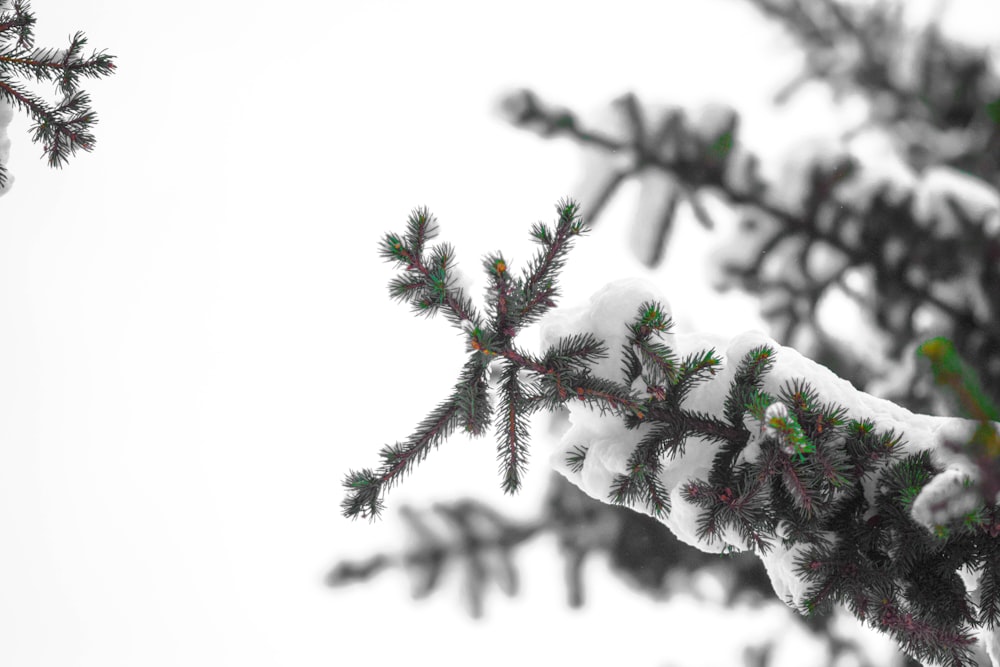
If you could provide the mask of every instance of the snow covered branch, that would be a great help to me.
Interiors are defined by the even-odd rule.
[[[753,551],[763,561],[777,595],[801,613],[810,614],[835,602],[845,603],[857,617],[894,636],[913,656],[940,664],[970,664],[974,629],[1000,620],[1000,598],[995,591],[1000,519],[995,496],[985,499],[977,485],[982,472],[967,453],[948,444],[970,441],[978,423],[962,419],[921,415],[859,391],[832,372],[762,334],[748,332],[726,343],[705,334],[667,334],[666,345],[676,357],[697,358],[705,349],[722,348],[715,370],[690,390],[677,413],[715,420],[740,434],[717,434],[692,421],[631,422],[568,402],[571,425],[549,456],[553,467],[592,498],[623,504],[661,520],[679,539],[705,552]],[[594,365],[593,374],[609,379],[620,377],[619,366],[629,364],[629,332],[623,325],[649,302],[667,303],[656,287],[643,281],[629,280],[612,283],[593,296],[588,306],[556,311],[543,322],[543,342],[548,345],[570,333],[590,333],[618,352]],[[650,492],[621,493],[622,481],[635,478],[640,469]],[[639,455],[651,440],[664,444],[658,456]]]
[[[465,333],[469,356],[451,396],[437,406],[406,441],[382,449],[382,467],[347,473],[344,515],[374,518],[381,512],[384,492],[459,427],[477,437],[494,421],[503,489],[516,492],[527,458],[529,414],[568,405],[571,425],[550,455],[551,466],[591,497],[646,513],[664,523],[680,540],[708,553],[750,551],[762,560],[777,596],[801,613],[810,614],[843,603],[860,619],[891,635],[914,657],[934,664],[971,665],[977,631],[985,636],[995,660],[992,631],[1000,621],[1000,524],[994,471],[982,453],[1000,448],[995,414],[985,412],[976,420],[921,415],[858,390],[826,368],[760,333],[747,333],[726,342],[708,334],[675,334],[668,302],[655,286],[635,279],[613,283],[593,296],[588,305],[554,312],[558,275],[573,238],[587,231],[574,201],[559,202],[556,227],[536,225],[532,235],[542,248],[526,270],[516,278],[499,252],[483,261],[489,278],[487,315],[483,317],[451,276],[454,252],[449,245],[425,246],[435,231],[434,219],[424,208],[413,211],[405,234],[386,234],[380,252],[405,272],[390,283],[391,296],[410,302],[417,314],[442,313]],[[517,331],[541,316],[544,352],[537,356],[515,346]],[[500,365],[499,382],[487,379],[494,363]],[[962,374],[940,367],[956,384]],[[944,358],[939,345],[928,352]]]

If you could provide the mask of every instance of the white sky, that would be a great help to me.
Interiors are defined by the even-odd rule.
[[[0,662],[22,666],[321,665],[434,661],[437,665],[505,664],[526,649],[587,664],[629,655],[663,666],[678,652],[715,650],[719,631],[739,633],[744,620],[719,618],[685,628],[672,625],[699,612],[649,604],[591,566],[589,607],[570,614],[553,544],[540,542],[523,555],[526,594],[513,601],[493,600],[488,623],[468,622],[453,590],[414,606],[396,574],[358,588],[330,591],[320,580],[333,561],[394,545],[401,527],[391,508],[472,493],[513,514],[532,515],[547,482],[542,457],[535,460],[522,497],[507,499],[498,491],[492,439],[450,441],[387,499],[391,510],[380,524],[351,523],[340,517],[341,480],[347,469],[375,465],[379,446],[402,438],[449,389],[464,356],[455,333],[443,320],[418,320],[385,295],[391,271],[375,254],[382,233],[402,228],[410,208],[427,204],[475,280],[482,254],[500,248],[517,266],[533,252],[526,235],[533,220],[552,221],[554,203],[577,182],[579,151],[568,141],[546,141],[504,125],[492,111],[499,92],[523,85],[574,109],[595,110],[629,89],[645,100],[688,104],[719,98],[746,112],[747,138],[765,151],[811,133],[761,103],[796,68],[785,43],[740,2],[616,2],[614,12],[592,3],[514,1],[502,4],[374,2],[216,2],[191,8],[112,0],[36,0],[38,45],[61,46],[75,29],[118,57],[115,77],[88,85],[100,117],[97,149],[58,172],[45,168],[20,116],[11,127],[14,187],[0,202]],[[628,256],[624,236],[635,188],[629,188],[569,259],[563,303],[578,301],[611,279],[645,272]],[[719,318],[705,307],[701,268],[681,265],[675,254],[657,274],[682,322],[736,331],[757,326],[752,304]],[[678,244],[690,256],[699,234],[689,223]],[[642,627],[663,640],[650,647],[629,640]]]

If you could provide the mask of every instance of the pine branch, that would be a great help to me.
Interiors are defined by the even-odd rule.
[[[378,518],[384,508],[382,498],[386,490],[404,474],[425,457],[431,447],[438,444],[455,430],[461,418],[457,397],[453,396],[438,406],[431,414],[420,423],[417,430],[406,442],[384,447],[380,452],[383,464],[377,473],[367,468],[359,472],[349,471],[343,485],[349,492],[342,504],[344,515],[351,518]]]
[[[566,461],[567,465],[572,472],[577,473],[582,472],[587,453],[587,449],[580,446],[575,446],[571,452],[567,456]]]
[[[539,396],[519,378],[521,370],[515,363],[507,361],[504,365],[499,390],[501,399],[497,417],[498,456],[505,494],[513,494],[520,490],[522,475],[527,471],[527,452],[529,439],[528,418],[539,406]]]
[[[35,19],[26,0],[16,0],[0,13],[0,101],[30,116],[35,121],[30,129],[33,142],[41,144],[50,167],[61,168],[79,151],[92,152],[96,141],[91,129],[97,123],[97,114],[92,110],[90,96],[79,88],[82,79],[107,77],[115,71],[114,57],[102,51],[84,57],[83,50],[88,40],[82,32],[74,33],[67,49],[33,48],[33,29]],[[52,106],[24,86],[21,80],[55,83],[61,99]],[[0,163],[0,189],[7,184],[7,171]]]
[[[980,625],[984,625],[991,630],[996,629],[1000,624],[1000,560],[994,553],[985,562],[980,585],[979,614],[976,622]]]
[[[657,425],[643,437],[633,452],[627,465],[627,474],[615,476],[609,496],[611,503],[621,505],[642,504],[649,508],[654,518],[666,518],[670,511],[669,493],[658,478],[662,470],[661,458],[665,455],[671,458],[682,454],[686,434],[670,422]]]
[[[798,469],[790,457],[782,461],[782,479],[791,495],[797,508],[801,510],[807,518],[814,517],[816,501],[815,494],[816,490],[812,486],[812,481],[805,475],[805,471]]]
[[[618,414],[633,414],[642,419],[644,406],[635,394],[616,382],[587,374],[577,378],[573,378],[565,387],[559,386],[560,398],[563,402],[569,398],[575,398],[585,403],[590,407],[597,406],[602,415],[610,412]]]
[[[672,393],[676,404],[680,405],[695,386],[710,379],[715,376],[722,364],[714,349],[707,349],[686,356],[680,365],[680,369],[672,389]]]
[[[499,332],[508,337],[514,337],[517,333],[519,327],[517,322],[511,317],[510,309],[517,306],[511,302],[515,299],[514,283],[507,268],[507,262],[501,253],[496,253],[485,258],[483,264],[489,279],[489,285],[487,289],[487,296],[488,310],[492,330]]]
[[[746,354],[736,369],[730,391],[725,401],[724,414],[729,423],[736,427],[742,426],[747,407],[753,396],[758,393],[762,385],[764,376],[773,367],[774,359],[774,350],[766,346],[759,346]]]
[[[588,333],[574,335],[558,340],[555,345],[549,348],[541,360],[541,364],[547,369],[559,371],[582,371],[597,361],[607,357],[608,352],[604,343]]]
[[[647,379],[647,383],[655,386],[674,385],[677,379],[678,361],[671,351],[665,345],[645,339],[637,339],[634,346],[641,364],[646,366],[652,370]]]
[[[600,405],[604,409],[635,405],[631,395],[616,384],[589,377],[587,365],[607,353],[603,343],[590,335],[573,336],[551,348],[540,359],[519,350],[513,343],[518,330],[554,306],[555,284],[574,236],[584,234],[585,226],[575,203],[566,199],[557,205],[559,219],[554,232],[539,224],[532,233],[544,248],[519,280],[511,280],[506,260],[499,252],[483,260],[490,283],[487,292],[490,327],[452,277],[455,251],[448,243],[427,248],[426,242],[437,235],[437,220],[424,208],[414,209],[408,218],[406,234],[386,233],[379,246],[379,255],[404,271],[389,282],[390,297],[412,304],[416,314],[431,316],[439,312],[466,332],[471,355],[450,398],[437,407],[406,442],[382,449],[383,466],[378,470],[350,471],[343,483],[349,494],[341,505],[345,516],[375,518],[383,511],[382,496],[396,481],[459,427],[473,436],[481,436],[494,416],[486,374],[493,356],[506,360],[500,386],[500,408],[495,417],[503,488],[508,494],[517,491],[527,458],[528,418],[536,409],[552,407],[575,397]],[[526,385],[520,377],[522,370],[541,379],[540,388]]]
[[[579,214],[579,205],[571,200],[561,200],[557,206],[559,218],[554,231],[538,222],[532,231],[532,237],[543,247],[534,257],[518,282],[518,287],[521,295],[514,318],[522,327],[538,320],[545,311],[554,306],[558,291],[555,285],[555,279],[564,264],[566,254],[571,247],[573,238],[586,233],[586,228]]]
[[[463,322],[471,322],[476,329],[482,326],[482,318],[462,288],[456,286],[451,270],[455,268],[454,250],[449,244],[442,244],[431,248],[430,255],[425,257],[425,242],[436,235],[436,220],[424,209],[415,209],[408,220],[408,232],[403,236],[387,233],[379,246],[379,254],[386,261],[391,261],[407,272],[393,279],[389,284],[390,297],[412,303],[414,313],[430,317],[444,309],[445,316],[454,326],[461,326]]]
[[[28,0],[15,0],[12,2],[0,3],[0,38],[0,42],[9,41],[16,36],[15,46],[24,50],[31,49],[33,45],[33,32],[36,21],[34,15],[30,13]]]
[[[559,262],[544,254],[524,280],[508,281],[506,260],[496,252],[482,264],[491,282],[487,294],[490,325],[466,326],[469,358],[451,397],[435,410],[406,442],[382,450],[382,468],[349,473],[345,485],[350,492],[343,504],[345,515],[375,517],[382,509],[382,494],[458,427],[481,436],[489,419],[494,419],[502,487],[510,494],[519,489],[527,460],[530,414],[540,409],[597,410],[606,424],[588,440],[591,419],[579,421],[565,450],[563,474],[593,495],[646,513],[696,539],[705,550],[732,549],[753,551],[795,594],[786,601],[805,614],[845,600],[858,616],[888,631],[912,654],[968,662],[966,638],[977,623],[994,622],[999,613],[994,581],[986,583],[985,609],[964,608],[964,585],[954,572],[959,567],[998,562],[1000,523],[994,503],[971,507],[948,486],[961,470],[972,471],[971,459],[945,470],[930,454],[946,446],[942,438],[968,422],[912,414],[886,401],[862,395],[823,367],[808,364],[799,354],[759,334],[740,337],[724,355],[688,336],[683,350],[658,338],[670,329],[670,314],[656,300],[642,303],[630,322],[621,322],[623,343],[616,352],[626,379],[659,380],[664,385],[648,384],[646,395],[593,371],[611,350],[582,324],[608,321],[608,312],[578,312],[579,321],[537,355],[519,349],[512,334],[520,323],[509,304],[530,302],[539,293],[537,275],[548,272],[543,291],[552,295]],[[387,234],[382,255],[424,281],[420,290],[437,296],[439,309],[463,301],[448,286],[452,249],[417,252],[423,233],[416,224],[407,238]],[[492,362],[500,362],[497,410],[491,405],[487,373]],[[698,509],[677,517],[670,495],[680,484],[680,499]],[[592,303],[617,308],[634,296],[611,293]],[[394,282],[390,293],[407,298],[419,290],[406,280]],[[568,215],[576,207],[560,203],[560,227],[566,230]],[[558,243],[557,233],[537,231],[552,247]],[[707,480],[701,478],[703,461],[712,461]],[[698,465],[700,473],[684,474],[686,466]],[[602,479],[607,486],[587,488]]]

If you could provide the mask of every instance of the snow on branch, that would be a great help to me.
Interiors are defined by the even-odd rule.
[[[651,419],[602,415],[569,401],[571,426],[549,455],[552,467],[594,499],[625,505],[662,521],[680,540],[706,552],[752,551],[763,561],[777,596],[805,615],[839,602],[847,602],[856,616],[893,635],[912,655],[942,664],[969,664],[973,630],[1000,613],[994,593],[979,610],[965,600],[996,576],[989,565],[1000,529],[996,491],[985,499],[980,486],[983,470],[966,451],[947,444],[971,441],[976,421],[915,414],[891,402],[861,392],[825,368],[760,333],[752,332],[733,338],[720,354],[715,372],[689,391],[682,404],[663,410],[664,399],[649,393]],[[544,345],[572,333],[590,333],[616,352],[593,369],[596,376],[613,379],[630,355],[629,328],[617,324],[635,317],[647,302],[667,303],[655,286],[644,281],[626,280],[609,284],[584,306],[556,311],[543,322]],[[717,338],[698,334],[670,334],[669,345],[674,355],[689,356],[709,347]],[[926,584],[930,566],[941,595],[915,600],[906,593]],[[987,422],[994,438],[999,424]]]
[[[382,449],[382,467],[347,473],[344,515],[374,518],[383,510],[383,494],[459,427],[478,437],[494,421],[502,488],[515,493],[527,461],[529,414],[568,406],[571,426],[549,454],[550,465],[591,497],[653,516],[684,542],[708,553],[750,551],[762,560],[777,596],[804,615],[828,610],[832,604],[845,604],[856,617],[893,636],[907,653],[930,664],[972,665],[977,632],[989,640],[1000,614],[997,488],[989,454],[1000,448],[995,410],[969,411],[974,420],[922,415],[860,391],[823,366],[757,332],[744,333],[720,347],[714,335],[674,333],[669,303],[653,284],[636,280],[612,282],[582,306],[554,310],[558,276],[573,238],[587,231],[575,201],[559,202],[555,229],[536,224],[532,235],[542,248],[523,274],[515,277],[499,252],[486,258],[488,313],[484,317],[450,276],[454,253],[450,246],[425,247],[434,230],[433,217],[423,208],[412,213],[407,234],[386,234],[380,253],[405,273],[390,283],[390,295],[412,303],[417,314],[441,313],[464,332],[469,356],[451,396],[438,405],[406,441]],[[971,380],[942,341],[924,346],[943,385],[968,392]],[[544,351],[539,357],[514,346],[518,330],[541,316]],[[487,381],[492,364],[500,364],[500,382]]]

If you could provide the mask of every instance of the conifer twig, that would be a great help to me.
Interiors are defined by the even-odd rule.
[[[349,472],[343,484],[349,492],[342,505],[345,516],[375,518],[383,511],[382,495],[404,474],[459,427],[474,436],[482,435],[493,414],[486,375],[492,362],[502,358],[501,404],[495,419],[503,489],[509,493],[517,492],[526,463],[528,442],[527,417],[542,407],[550,408],[572,398],[607,407],[637,409],[631,394],[616,384],[588,376],[587,363],[605,353],[599,341],[586,336],[561,341],[539,359],[516,348],[513,341],[518,332],[554,306],[558,293],[556,281],[574,238],[587,232],[576,203],[565,199],[556,206],[559,217],[554,229],[538,222],[531,233],[541,248],[520,277],[512,278],[507,263],[500,253],[486,258],[484,266],[490,279],[488,318],[484,318],[452,278],[454,252],[446,243],[427,249],[426,242],[436,236],[436,221],[425,208],[412,211],[405,234],[386,234],[380,246],[380,255],[405,271],[388,285],[392,297],[412,304],[416,313],[431,315],[443,310],[446,318],[467,333],[470,355],[452,395],[424,420],[406,442],[382,448],[382,467]]]
[[[30,116],[35,123],[31,126],[32,141],[43,145],[43,153],[50,167],[61,168],[79,151],[92,152],[96,141],[91,129],[97,120],[89,95],[80,89],[81,79],[107,77],[115,71],[115,57],[102,51],[84,55],[84,49],[88,42],[83,32],[77,32],[72,36],[66,49],[35,48],[33,30],[36,20],[27,0],[14,0],[10,2],[0,2],[0,101]],[[28,89],[21,80],[54,83],[61,99],[53,105]],[[0,189],[7,183],[7,171],[0,162]]]

